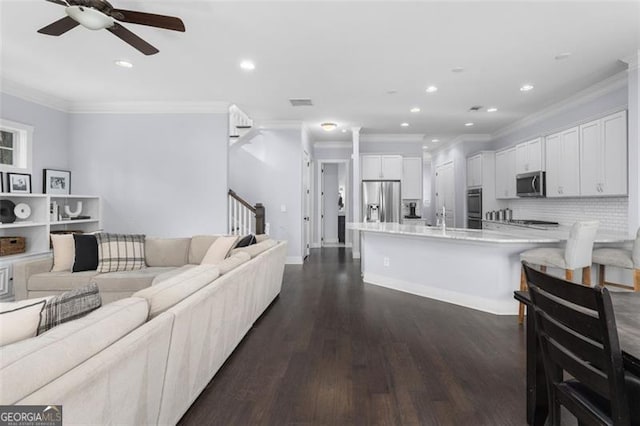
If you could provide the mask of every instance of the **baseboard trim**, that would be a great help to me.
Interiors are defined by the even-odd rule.
[[[339,243],[339,241],[336,237],[336,239],[325,239],[324,242],[330,244],[335,244]]]
[[[293,265],[301,265],[303,264],[303,260],[302,256],[288,256],[286,259],[286,264]]]
[[[322,247],[320,243],[316,242],[310,244],[310,248],[320,248]]]
[[[451,291],[439,288],[429,287],[423,285],[378,275],[365,273],[363,279],[365,283],[395,290],[448,303],[497,315],[516,315],[518,306],[515,302],[499,302],[461,293]]]
[[[353,251],[352,253],[352,257],[355,259],[360,259],[360,252]]]

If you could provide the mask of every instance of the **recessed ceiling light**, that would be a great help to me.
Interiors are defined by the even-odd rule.
[[[387,90],[387,92],[386,93],[390,95],[396,94],[397,92],[397,90],[391,89],[392,90]]]
[[[255,69],[255,65],[252,61],[248,60],[244,60],[240,63],[240,67],[244,70],[250,71]]]
[[[113,62],[115,63],[115,65],[125,68],[132,68],[133,66],[134,65],[130,62],[125,60],[117,60]]]
[[[466,125],[465,126],[469,127],[474,125],[474,123],[472,122],[468,122],[464,124]]]
[[[464,71],[464,68],[462,67],[455,67],[450,70],[455,73],[460,73]]]
[[[519,90],[524,92],[532,90],[534,87],[533,85],[529,84],[524,84]]]
[[[410,109],[410,112],[415,113],[417,113],[421,111],[422,110],[418,107],[414,107]]]
[[[320,127],[324,130],[329,132],[334,130],[337,128],[337,124],[335,123],[329,122],[325,122],[320,125]]]
[[[347,129],[342,129],[342,133],[346,133],[347,131]]]
[[[494,107],[491,107],[487,109],[487,112],[494,112],[498,111],[498,109]]]
[[[432,143],[436,143],[439,142],[439,139],[432,139],[431,141]]]
[[[401,123],[401,126],[404,127],[408,127],[409,125],[409,123],[405,122]]]
[[[429,93],[434,93],[438,91],[438,88],[435,86],[429,86],[428,88],[427,86],[426,92]]]
[[[568,58],[571,56],[571,52],[564,52],[555,56],[555,59],[558,60],[563,60]]]

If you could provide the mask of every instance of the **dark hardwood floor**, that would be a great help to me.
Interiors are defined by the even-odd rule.
[[[350,251],[341,247],[314,251],[304,266],[287,266],[281,295],[261,318],[181,420],[181,425],[304,425],[358,425],[375,424],[398,425],[525,425],[525,356],[524,329],[519,328],[515,316],[497,316],[379,287],[362,284],[358,263],[352,261]]]

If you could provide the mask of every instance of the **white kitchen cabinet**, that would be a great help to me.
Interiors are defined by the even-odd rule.
[[[383,156],[375,155],[365,155],[361,157],[361,172],[362,180],[401,180],[403,167],[402,157],[398,155],[387,155]]]
[[[509,199],[516,198],[516,147],[513,147],[497,152],[495,157],[496,175],[496,199]]]
[[[526,173],[540,171],[544,170],[543,160],[543,146],[541,137],[516,145],[516,175]]]
[[[423,196],[422,191],[422,158],[416,157],[418,158],[403,158],[403,164],[402,185],[401,190],[403,199],[417,199],[422,200]]]
[[[624,111],[585,124],[580,126],[580,191],[582,196],[602,196],[627,195],[627,127],[626,112]]]
[[[571,197],[580,195],[580,166],[579,127],[572,128],[555,134],[550,135],[545,138],[546,164],[546,193],[547,197]]]
[[[483,185],[482,178],[482,154],[477,154],[467,159],[467,188],[475,187],[479,187]]]

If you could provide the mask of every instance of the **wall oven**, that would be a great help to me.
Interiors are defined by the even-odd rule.
[[[545,172],[541,171],[516,175],[516,195],[520,197],[546,197],[546,191]]]
[[[467,192],[467,228],[472,229],[482,229],[482,191],[481,187],[476,189],[469,189]]]

